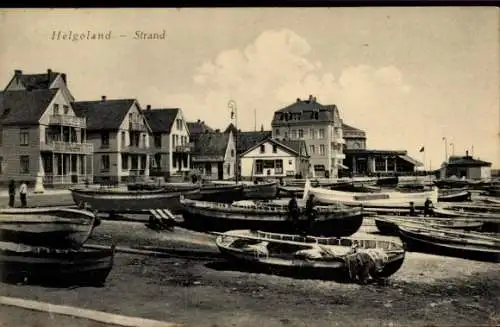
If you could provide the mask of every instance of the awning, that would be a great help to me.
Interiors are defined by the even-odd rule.
[[[423,166],[424,165],[420,162],[406,155],[399,155],[398,157],[412,164],[417,167]]]
[[[349,167],[342,164],[339,164],[338,167],[340,169],[347,169],[345,170],[349,169]]]

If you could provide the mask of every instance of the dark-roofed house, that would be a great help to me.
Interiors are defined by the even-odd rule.
[[[87,138],[93,144],[94,152],[93,162],[94,168],[94,183],[109,184],[126,183],[141,178],[147,178],[149,174],[150,149],[149,142],[151,129],[145,118],[137,100],[133,99],[108,99],[104,95],[99,101],[81,101],[73,103],[73,107],[79,116],[86,117],[87,121]]]
[[[422,163],[412,158],[408,155],[406,150],[383,150],[361,149],[348,149],[345,153],[346,156],[345,163],[350,173],[355,176],[362,175],[360,176],[370,175],[391,176],[401,174],[411,174],[415,172],[416,168],[422,166]]]
[[[150,143],[151,147],[154,152],[150,173],[151,176],[162,176],[167,179],[174,175],[184,176],[190,172],[190,156],[193,146],[190,142],[189,131],[181,109],[177,108],[157,109],[152,109],[149,104],[143,112],[151,128],[152,132]]]
[[[310,156],[310,162],[314,170],[315,175],[319,177],[338,177],[338,170],[343,168],[343,161],[345,157],[343,153],[343,146],[344,142],[342,130],[342,122],[339,111],[336,105],[324,105],[318,102],[311,94],[307,100],[302,100],[299,98],[293,103],[275,112],[272,121],[272,137],[281,140],[304,140],[308,148],[308,153]]]
[[[309,169],[309,157],[306,144],[304,140],[277,140],[269,137],[256,143],[240,155],[241,169],[241,174],[242,178],[248,178],[252,179],[260,177],[276,178],[293,177],[297,175],[305,177]]]
[[[489,180],[491,177],[491,163],[482,160],[476,159],[469,155],[467,150],[465,156],[450,156],[448,162],[444,163],[441,167],[440,172],[440,178],[448,178],[454,176],[461,178],[465,178],[471,180]]]
[[[67,78],[66,74],[53,71],[51,69],[47,69],[47,73],[26,74],[21,70],[15,70],[13,76],[5,88],[4,91],[25,90],[56,89],[61,89],[68,102],[73,102],[74,98],[68,88],[67,83]]]
[[[224,133],[229,133],[230,131],[236,136],[237,134],[237,139],[235,140],[237,144],[237,149],[238,155],[246,151],[251,147],[252,147],[263,140],[272,137],[272,131],[263,131],[265,130],[257,131],[245,131],[237,130],[235,126],[231,122],[225,130]]]
[[[187,122],[188,129],[189,129],[190,138],[193,142],[196,139],[199,134],[201,134],[209,132],[215,132],[215,130],[207,125],[206,126],[205,122],[198,119],[196,122]]]
[[[214,180],[221,180],[230,179],[235,176],[235,172],[236,152],[233,133],[209,132],[199,134],[194,143],[194,148],[192,154],[192,161],[193,169],[198,171],[204,178]]]
[[[0,94],[0,181],[4,183],[11,179],[18,181],[24,180],[31,184],[38,182],[37,187],[48,186],[68,185],[78,183],[82,183],[93,176],[91,161],[94,146],[86,141],[86,119],[77,113],[61,89],[34,88],[29,90],[5,91]]]

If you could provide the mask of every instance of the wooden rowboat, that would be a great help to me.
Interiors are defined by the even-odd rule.
[[[438,201],[441,202],[457,202],[470,201],[471,197],[471,193],[467,190],[459,189],[461,190],[446,190],[442,189],[444,190],[439,190]]]
[[[73,200],[78,207],[82,208],[89,207],[93,210],[98,210],[99,212],[116,213],[122,212],[147,210],[152,208],[175,210],[179,207],[179,200],[181,195],[186,196],[194,196],[200,193],[200,189],[198,185],[192,185],[180,186],[151,190],[140,190],[132,191],[120,189],[99,188],[101,189],[74,187],[70,188]]]
[[[427,199],[430,199],[433,203],[437,203],[438,195],[438,191],[436,187],[432,191],[413,193],[404,193],[395,191],[374,193],[363,193],[345,192],[313,187],[307,181],[304,191],[304,198],[310,194],[314,195],[316,201],[326,204],[342,203],[348,205],[361,205],[369,207],[373,206],[384,207],[408,207],[411,201],[417,207],[422,207]]]
[[[401,245],[391,241],[381,240],[346,238],[330,238],[269,233],[260,231],[242,230],[233,230],[219,235],[216,240],[216,244],[223,256],[230,260],[253,266],[268,268],[272,271],[287,270],[293,272],[297,275],[308,274],[317,274],[327,277],[343,277],[342,279],[352,279],[356,274],[356,268],[352,265],[353,261],[358,260],[364,255],[376,262],[376,269],[370,269],[370,275],[375,278],[388,277],[398,271],[404,261],[405,251]]]
[[[493,262],[500,263],[500,238],[496,237],[482,235],[478,233],[470,232],[459,232],[446,229],[433,228],[421,226],[409,227],[411,226],[399,226],[401,240],[407,245],[407,251],[418,252],[462,258],[479,261]]]
[[[455,219],[420,217],[406,217],[384,216],[379,216],[374,218],[377,229],[383,234],[396,236],[399,235],[399,226],[428,226],[438,228],[444,228],[456,230],[477,231],[481,230],[484,222],[467,219]]]
[[[268,181],[256,183],[250,182],[241,182],[238,184],[232,181],[212,181],[211,184],[216,185],[225,185],[232,186],[241,184],[242,188],[241,199],[233,199],[236,200],[244,200],[275,199],[278,194],[278,181]]]
[[[0,242],[0,266],[2,267],[0,274],[2,281],[15,283],[22,282],[30,284],[66,286],[75,285],[83,285],[102,286],[112,269],[115,249],[113,245],[110,249],[100,250],[82,248],[78,250],[68,249],[56,249],[44,247],[33,247],[15,243],[7,242]]]
[[[287,205],[276,202],[251,201],[237,202],[233,204],[192,200],[193,199],[181,199],[184,223],[193,228],[204,231],[228,231],[234,229],[255,229],[273,232],[288,232],[292,230],[292,225],[289,219]],[[336,236],[348,236],[354,234],[361,226],[364,214],[362,209],[342,206],[317,206],[314,222],[310,226],[309,232],[313,235]],[[302,214],[298,219],[305,220],[306,216]]]
[[[42,246],[56,248],[71,248],[76,249],[81,247],[89,238],[93,230],[100,222],[94,213],[84,210],[78,210],[66,208],[17,208],[13,209],[0,209],[0,241],[7,242],[12,242],[35,246]]]

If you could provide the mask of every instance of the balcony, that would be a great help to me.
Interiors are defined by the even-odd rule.
[[[175,146],[175,152],[186,153],[187,153],[191,152],[194,146],[194,144],[192,143],[186,143],[188,144],[180,145]]]
[[[48,151],[58,153],[86,154],[93,154],[93,144],[89,143],[75,143],[55,141],[47,143],[41,142],[40,145],[40,151]]]
[[[146,131],[146,127],[143,121],[132,121],[130,122],[129,123],[129,130],[132,131]]]
[[[69,126],[79,128],[86,128],[86,120],[85,118],[67,115],[62,115],[58,114],[60,115],[50,115],[49,118],[49,125],[56,125]]]
[[[121,152],[125,153],[136,154],[149,154],[154,152],[154,149],[145,147],[135,146],[131,145],[133,146],[126,146],[121,149]]]
[[[79,184],[84,184],[88,179],[88,181],[92,181],[93,179],[91,175],[74,174],[66,175],[53,175],[49,174],[49,175],[46,174],[43,178],[43,184],[46,185],[56,185]]]

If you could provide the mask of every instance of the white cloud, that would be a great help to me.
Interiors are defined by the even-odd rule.
[[[340,107],[342,116],[364,126],[373,125],[373,110],[381,111],[381,108],[393,115],[401,108],[405,94],[410,91],[410,87],[404,83],[403,75],[395,66],[373,67],[366,65],[358,65],[343,68],[338,78],[323,69],[324,63],[313,60],[309,43],[290,29],[265,31],[250,44],[243,49],[234,49],[223,51],[212,60],[206,62],[197,69],[193,80],[203,91],[197,94],[179,94],[168,96],[168,102],[183,108],[190,119],[199,118],[216,127],[222,128],[229,123],[229,110],[226,105],[231,98],[237,102],[239,113],[238,125],[243,129],[252,129],[254,125],[254,110],[257,110],[258,126],[262,123],[268,128],[274,111],[293,102],[298,97],[304,98],[311,94],[315,95],[322,104],[336,104]],[[197,117],[201,112],[204,117]]]

